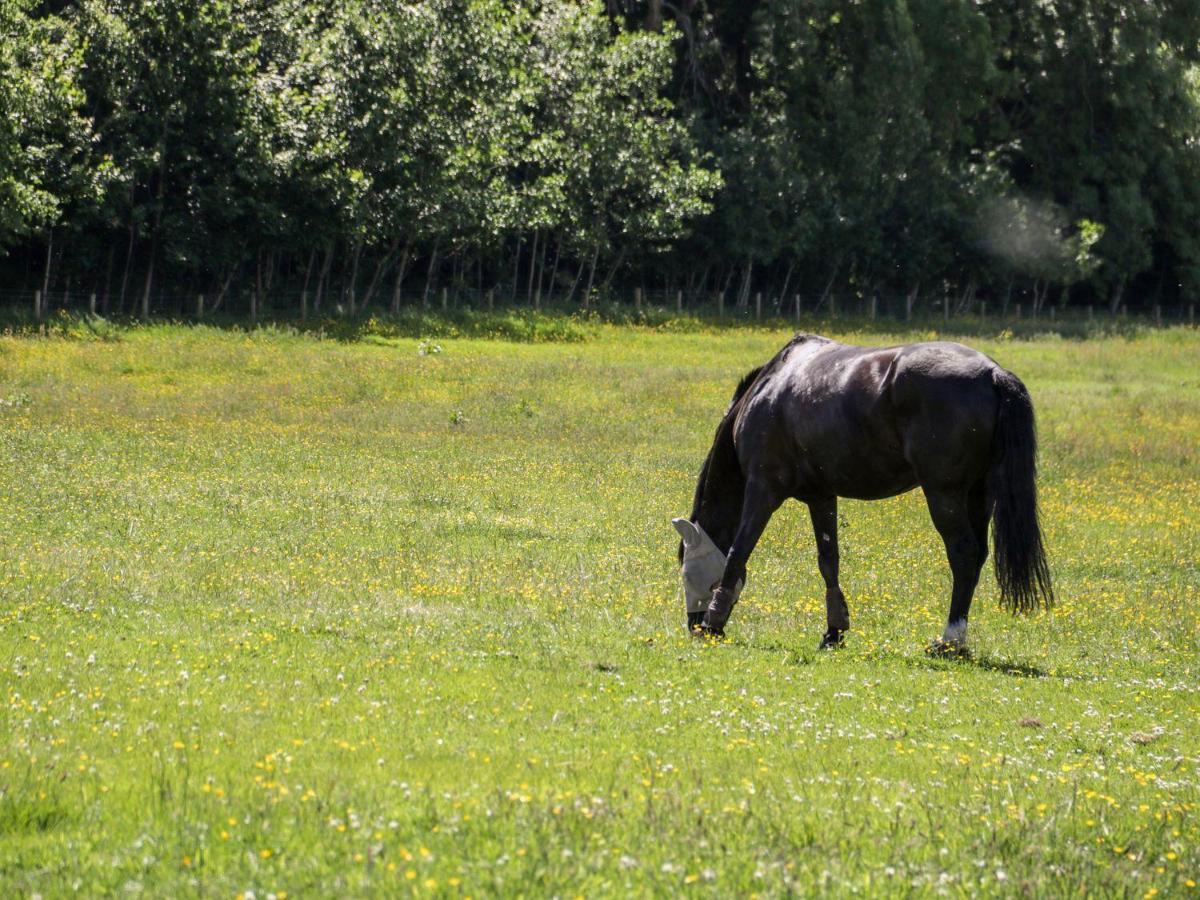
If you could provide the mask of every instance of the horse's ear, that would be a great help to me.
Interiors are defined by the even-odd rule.
[[[685,518],[673,518],[672,523],[676,530],[680,535],[685,545],[691,546],[698,542],[700,537],[696,526],[689,520]]]

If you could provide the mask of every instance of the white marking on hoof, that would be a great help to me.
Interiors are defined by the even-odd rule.
[[[961,649],[965,649],[967,645],[967,622],[964,618],[946,625],[942,639],[942,643]]]

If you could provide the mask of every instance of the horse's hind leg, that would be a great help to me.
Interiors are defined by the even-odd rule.
[[[987,556],[987,509],[982,485],[969,491],[955,490],[941,490],[923,487],[933,522],[944,542],[953,577],[952,597],[947,624],[938,650],[960,653],[967,649],[967,622],[971,604],[982,566]]]
[[[837,501],[835,497],[825,500],[808,502],[818,553],[818,566],[826,586],[827,628],[820,645],[821,650],[838,646],[842,643],[844,633],[849,629],[849,614],[844,594],[839,583],[839,556],[837,530]]]

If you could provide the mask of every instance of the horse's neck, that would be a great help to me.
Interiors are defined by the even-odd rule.
[[[729,550],[740,519],[745,487],[745,481],[732,439],[732,416],[721,425],[700,476],[694,501],[693,518],[723,552]]]

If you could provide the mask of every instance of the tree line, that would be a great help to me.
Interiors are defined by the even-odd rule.
[[[449,291],[474,300],[579,305],[640,290],[746,306],[756,294],[833,304],[836,297],[885,297],[908,312],[949,304],[1153,304],[1192,301],[1200,283],[1200,19],[1185,0],[1148,3],[1110,0],[674,0],[423,0],[353,0],[337,5],[301,0],[0,0],[0,298],[39,288],[47,297],[95,294],[102,312],[150,315],[170,299],[205,295],[209,311],[304,305],[314,313],[400,307]]]

